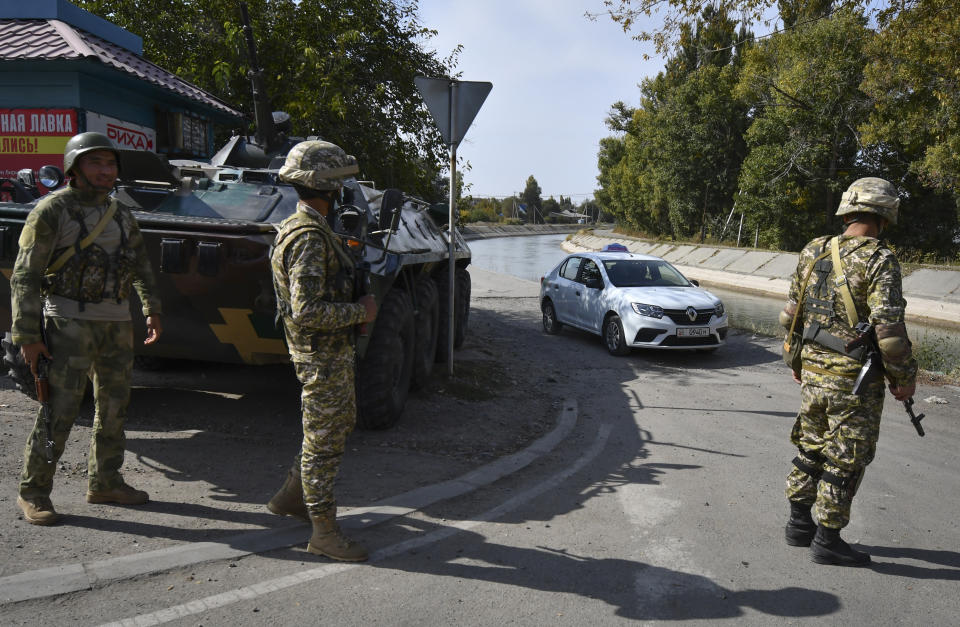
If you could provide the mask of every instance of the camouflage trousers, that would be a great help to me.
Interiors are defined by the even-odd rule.
[[[303,436],[301,451],[296,462],[300,465],[305,505],[309,513],[314,516],[326,513],[336,507],[333,489],[344,452],[347,438],[354,428],[356,421],[355,374],[355,357],[351,346],[321,363],[295,363],[297,375],[302,385],[302,414]]]
[[[43,454],[41,414],[38,410],[37,421],[26,443],[19,493],[22,497],[50,496],[56,464],[62,454],[71,429],[78,415],[88,380],[92,380],[95,398],[95,414],[88,460],[88,485],[90,490],[98,491],[115,489],[123,483],[119,470],[123,463],[125,444],[124,425],[130,393],[130,383],[133,364],[133,330],[131,322],[93,321],[51,317],[46,319],[46,344],[53,358],[49,365],[49,405],[52,423],[53,463],[47,463]]]
[[[884,396],[883,383],[874,383],[860,396],[837,390],[804,383],[801,389],[801,408],[792,430],[791,441],[800,449],[799,464],[795,464],[786,481],[786,495],[789,501],[814,506],[814,513],[821,526],[837,529],[845,527],[849,522],[852,501],[862,480],[865,469],[873,460],[877,443]]]

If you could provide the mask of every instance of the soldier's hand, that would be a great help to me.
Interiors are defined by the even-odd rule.
[[[147,335],[144,341],[144,345],[151,345],[158,341],[159,338],[162,333],[162,323],[158,315],[151,315],[146,318]]]
[[[21,354],[30,367],[32,373],[35,378],[38,374],[38,363],[40,355],[44,355],[47,359],[52,360],[52,356],[43,342],[36,342],[21,346]]]
[[[365,294],[358,299],[358,303],[362,304],[365,308],[365,317],[364,322],[369,323],[375,320],[377,312],[377,305],[374,297],[369,294]]]
[[[800,377],[797,372],[796,372],[791,369],[791,374],[794,382],[798,384],[802,384],[802,381]]]
[[[895,386],[891,384],[889,386],[890,391],[897,401],[903,401],[908,399],[914,395],[917,386],[914,383],[907,386]]]

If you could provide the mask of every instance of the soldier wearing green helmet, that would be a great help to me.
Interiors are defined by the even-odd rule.
[[[89,375],[94,382],[95,420],[89,455],[87,502],[94,503],[142,504],[148,500],[147,493],[127,485],[120,474],[124,453],[124,429],[133,361],[133,330],[128,299],[132,286],[139,294],[147,326],[146,345],[156,342],[162,330],[154,277],[141,234],[130,210],[109,197],[118,176],[118,151],[105,135],[89,131],[67,140],[64,156],[64,170],[72,177],[69,185],[42,198],[28,216],[19,240],[19,251],[11,276],[12,339],[35,375],[42,362],[47,364],[53,453],[52,461],[45,459],[41,413],[27,441],[17,502],[27,522],[38,525],[53,525],[59,518],[50,498],[56,462],[62,454],[85,391]]]
[[[852,391],[866,355],[862,348],[846,348],[857,336],[854,327],[860,322],[868,322],[874,328],[891,394],[900,402],[914,394],[917,368],[904,322],[906,302],[902,294],[901,268],[893,252],[877,239],[886,226],[897,222],[900,200],[894,186],[884,179],[869,177],[854,181],[843,195],[836,215],[842,217],[845,228],[841,236],[816,238],[802,249],[790,289],[788,302],[779,319],[786,328],[802,329],[801,371],[792,375],[801,386],[801,406],[790,437],[799,450],[785,486],[791,512],[784,532],[788,546],[809,546],[814,563],[854,566],[869,564],[870,555],[854,549],[840,537],[840,530],[849,523],[852,500],[875,453],[884,398],[884,379],[868,384],[859,396]]]
[[[366,561],[367,550],[343,534],[337,524],[333,485],[343,456],[346,439],[356,422],[354,326],[375,320],[376,306],[372,295],[354,297],[353,262],[327,222],[340,195],[344,179],[359,172],[356,159],[328,141],[310,140],[293,146],[278,174],[281,180],[292,185],[300,198],[296,212],[279,225],[271,256],[275,293],[290,355],[302,386],[303,445],[280,490],[267,504],[271,512],[311,521],[313,528],[307,551],[341,561]]]

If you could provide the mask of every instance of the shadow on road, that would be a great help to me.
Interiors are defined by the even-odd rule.
[[[586,599],[598,599],[615,608],[618,616],[638,620],[679,620],[741,617],[747,607],[773,616],[796,617],[824,616],[841,608],[837,595],[803,588],[730,590],[708,577],[644,561],[571,554],[566,547],[522,546],[534,521],[538,527],[573,523],[570,516],[610,515],[613,523],[621,517],[608,509],[579,513],[591,501],[633,485],[660,485],[668,474],[701,469],[702,465],[651,461],[651,451],[658,446],[679,448],[710,455],[743,458],[745,454],[696,445],[696,435],[686,442],[658,441],[656,434],[637,424],[637,410],[659,408],[643,401],[644,390],[626,387],[640,375],[650,380],[652,396],[660,379],[693,384],[708,372],[712,380],[737,377],[734,367],[768,363],[780,359],[766,347],[752,344],[746,335],[733,336],[734,344],[714,353],[636,353],[624,359],[610,356],[595,337],[579,332],[566,332],[558,337],[544,335],[527,311],[494,314],[483,309],[475,315],[482,330],[494,325],[513,340],[511,346],[497,346],[498,338],[488,333],[491,343],[515,360],[520,355],[534,355],[521,369],[530,373],[531,385],[556,379],[563,391],[579,400],[581,426],[568,440],[577,443],[565,453],[552,452],[544,465],[554,469],[525,471],[518,476],[521,485],[510,483],[509,494],[518,496],[532,483],[551,480],[551,473],[570,464],[588,445],[599,424],[610,425],[609,441],[599,455],[548,492],[493,518],[494,523],[513,526],[497,537],[517,538],[518,545],[499,544],[484,535],[461,528],[484,518],[479,501],[459,506],[444,504],[424,510],[429,520],[407,517],[390,526],[391,536],[412,539],[448,528],[450,539],[373,564],[377,568],[521,587],[536,591],[565,593]],[[611,529],[608,541],[599,540],[598,554],[616,552],[621,540]],[[502,495],[486,495],[493,507]],[[460,520],[456,530],[447,526],[449,520]],[[795,413],[777,412],[793,418]],[[740,413],[740,408],[725,410]]]

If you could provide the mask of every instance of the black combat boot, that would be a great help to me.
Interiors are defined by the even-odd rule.
[[[810,546],[817,531],[817,525],[814,521],[811,515],[811,505],[790,501],[790,517],[786,525],[785,532],[786,543],[791,546],[806,547]]]
[[[811,557],[813,562],[821,564],[849,566],[862,566],[870,563],[872,558],[866,553],[855,550],[840,537],[840,530],[825,527],[821,525],[817,529],[816,534],[811,545]]]

